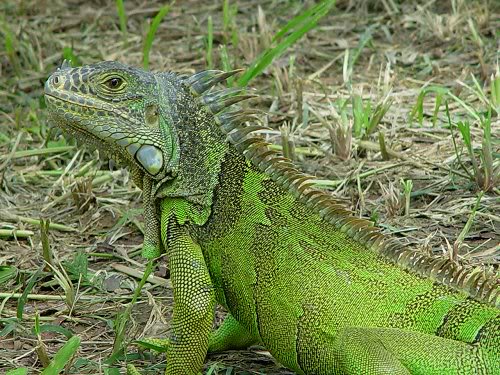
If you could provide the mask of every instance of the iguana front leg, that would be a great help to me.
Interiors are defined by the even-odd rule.
[[[169,340],[169,348],[167,352],[167,362],[166,375],[179,374],[197,374],[201,369],[206,356],[210,333],[213,323],[215,303],[215,295],[207,267],[205,263],[201,249],[191,237],[183,226],[179,225],[172,219],[166,233],[166,245],[170,268],[170,275],[173,287],[174,301],[173,315]]]

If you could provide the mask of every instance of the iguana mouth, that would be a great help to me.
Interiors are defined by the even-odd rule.
[[[72,115],[68,113],[61,113],[58,111],[49,111],[49,117],[53,120],[53,124],[55,125],[72,137],[85,143],[90,144],[106,154],[110,154],[108,145],[103,139],[90,131],[85,127],[78,126],[74,123],[77,120],[72,119]],[[50,93],[45,92],[45,97],[48,107],[52,107],[56,108],[60,105],[64,106],[72,103]]]

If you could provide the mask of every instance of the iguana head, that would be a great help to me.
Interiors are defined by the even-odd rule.
[[[131,171],[135,182],[142,188],[144,179],[153,180],[151,193],[157,198],[167,197],[183,197],[195,205],[205,218],[212,201],[213,190],[217,182],[221,163],[228,148],[228,133],[234,126],[247,118],[246,112],[225,110],[234,104],[253,95],[241,95],[243,88],[234,88],[211,92],[211,88],[239,71],[225,72],[214,70],[202,71],[189,77],[170,72],[155,73],[127,66],[117,62],[102,62],[72,69],[66,62],[49,77],[45,85],[45,96],[50,116],[53,123],[84,143],[94,145],[114,159],[125,163]],[[239,132],[236,137],[241,138]]]
[[[51,119],[58,126],[85,143],[93,145],[113,158],[124,162],[127,166],[137,168],[154,179],[163,179],[170,171],[176,150],[168,133],[170,127],[164,126],[161,131],[161,122],[166,120],[160,115],[158,88],[154,74],[115,62],[108,61],[72,69],[66,62],[50,76],[45,85],[45,96]]]

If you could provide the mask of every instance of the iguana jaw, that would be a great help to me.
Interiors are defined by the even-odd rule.
[[[171,156],[162,139],[159,127],[159,115],[157,109],[156,99],[149,94],[153,92],[154,79],[152,78],[149,92],[144,85],[145,77],[140,77],[144,89],[140,90],[135,89],[135,82],[140,78],[133,75],[146,74],[115,62],[106,62],[79,68],[68,68],[63,66],[50,76],[45,85],[45,96],[51,120],[56,125],[87,144],[91,144],[115,159],[123,162],[131,168],[138,168],[154,179],[163,179],[168,172],[166,167]]]

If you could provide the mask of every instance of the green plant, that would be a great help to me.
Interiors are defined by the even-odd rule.
[[[496,73],[491,75],[491,102],[496,115],[500,115],[500,72],[497,65],[497,68]]]
[[[151,22],[144,42],[143,53],[143,65],[145,69],[149,69],[149,56],[153,41],[158,28],[162,20],[168,13],[170,9],[170,5],[163,5],[160,9],[156,15]]]
[[[422,126],[424,117],[424,110],[423,103],[424,105],[424,100],[429,94],[434,93],[436,96],[434,109],[432,119],[432,123],[434,127],[436,124],[438,113],[444,97],[449,93],[449,90],[446,88],[438,86],[427,86],[422,89],[419,94],[417,101],[410,114],[410,119],[417,119],[418,123]]]
[[[333,122],[329,122],[321,118],[323,124],[328,128],[331,143],[334,154],[343,160],[347,160],[351,157],[352,139],[352,130],[353,124],[352,119],[349,119],[347,115],[347,107],[348,101],[345,99],[339,99],[334,103],[336,104],[331,106],[332,114],[334,118]]]
[[[54,356],[52,360],[46,368],[42,371],[41,375],[57,375],[68,366],[71,362],[80,345],[81,339],[77,336],[72,336],[58,351]]]
[[[64,290],[65,302],[69,310],[71,311],[76,301],[76,292],[70,277],[60,262],[58,266],[46,263],[52,271],[54,275],[54,278],[61,288]]]
[[[6,375],[27,375],[28,373],[28,368],[18,368],[6,372]]]
[[[229,55],[227,49],[226,45],[221,45],[219,50],[220,58],[222,65],[222,69],[225,71],[229,71],[233,70]],[[227,86],[231,88],[234,84],[234,79],[236,79],[232,76],[227,79]]]
[[[334,0],[324,0],[293,18],[275,35],[272,41],[271,46],[255,59],[251,65],[239,79],[236,84],[239,86],[245,86],[254,78],[258,75],[278,57],[282,54],[299,39],[316,26],[319,20],[326,15],[335,2]]]
[[[127,32],[127,16],[125,11],[124,4],[123,0],[116,0],[116,5],[119,18],[120,28],[122,35],[123,39],[126,40]]]
[[[284,125],[280,127],[282,150],[283,156],[291,160],[295,160],[296,159],[295,152],[295,144],[293,139],[291,136],[291,130],[289,125],[288,124],[284,124]]]
[[[208,69],[212,69],[213,67],[213,60],[212,56],[213,44],[213,23],[212,18],[213,17],[209,16],[207,22],[207,30],[206,51],[206,62]]]
[[[454,253],[457,254],[464,241],[465,238],[469,232],[476,216],[477,211],[479,208],[481,200],[483,196],[484,192],[480,191],[477,195],[476,201],[469,217],[464,227],[457,238],[453,245]]]
[[[5,284],[10,280],[16,278],[19,272],[18,268],[14,266],[0,265],[0,285]],[[1,308],[0,311],[1,313]]]
[[[451,122],[448,106],[446,102],[446,113],[448,118],[448,122],[452,136],[452,140],[457,160],[462,170],[464,171],[471,181],[475,183],[478,188],[486,192],[494,189],[499,181],[500,165],[493,162],[493,155],[491,135],[491,111],[486,118],[481,118],[481,126],[483,133],[481,148],[474,149],[471,131],[471,125],[469,121],[458,121],[454,126]],[[467,168],[461,157],[461,153],[458,149],[453,130],[455,125],[458,129],[471,163],[471,169]],[[476,154],[480,155],[477,158]]]
[[[12,32],[8,24],[4,20],[0,20],[0,30],[3,34],[4,38],[4,45],[7,56],[14,70],[16,76],[20,76],[22,73],[21,64],[18,57],[17,52],[18,47],[17,44],[17,38]]]
[[[413,184],[412,180],[406,180],[401,179],[401,184],[403,189],[403,193],[405,201],[405,208],[404,215],[407,216],[409,215],[410,205],[411,193],[413,188]]]
[[[69,61],[70,65],[72,66],[76,66],[81,65],[81,62],[77,55],[74,52],[73,48],[71,47],[64,47],[63,50],[63,59]]]
[[[61,371],[69,369],[74,356],[80,345],[80,337],[72,335],[72,332],[58,325],[40,325],[40,317],[38,313],[36,313],[33,331],[37,338],[37,345],[35,349],[39,360],[44,368],[41,374],[44,375],[58,375]],[[51,332],[60,333],[66,336],[69,340],[57,351],[52,360],[49,357],[44,343],[42,339],[42,332]],[[10,375],[20,375],[27,374],[27,368],[17,368],[6,373]]]
[[[496,73],[491,76],[490,90],[492,94],[488,97],[485,89],[473,75],[471,75],[472,85],[461,81],[456,81],[477,97],[482,106],[473,107],[457,96],[447,88],[438,86],[429,86],[422,89],[409,118],[417,119],[422,126],[424,115],[423,103],[425,97],[431,93],[437,94],[433,114],[432,121],[435,125],[440,106],[444,102],[448,126],[452,135],[452,140],[458,164],[468,178],[474,183],[476,187],[484,191],[491,191],[497,189],[496,186],[500,180],[500,164],[494,161],[494,157],[491,133],[492,118],[494,119],[498,116],[500,92],[500,75],[497,68]],[[453,123],[451,119],[448,104],[450,100],[458,104],[465,112],[466,117],[472,118],[472,122],[469,118],[462,119]],[[471,129],[474,124],[479,124],[482,134],[481,145],[478,149],[474,147]],[[462,159],[462,153],[456,142],[454,131],[456,128],[465,146],[467,155],[470,161],[470,168]]]
[[[72,260],[68,261],[63,261],[63,266],[69,276],[71,280],[77,281],[82,283],[82,285],[90,285],[90,279],[91,275],[88,270],[88,258],[87,254],[83,251],[78,251],[75,255]]]
[[[30,278],[28,281],[26,286],[22,293],[21,298],[19,298],[17,307],[16,316],[18,320],[22,320],[23,319],[24,307],[26,303],[29,294],[33,288],[35,284],[42,276],[43,275],[42,268],[39,268]]]
[[[353,132],[356,138],[366,138],[371,134],[372,134],[379,124],[384,116],[390,108],[392,106],[393,100],[389,97],[390,93],[387,93],[383,99],[376,104],[373,109],[370,101],[363,102],[361,95],[355,94],[352,97]]]
[[[373,26],[367,28],[361,36],[358,45],[351,55],[349,50],[346,50],[344,57],[343,74],[343,79],[349,90],[352,88],[351,83],[352,74],[354,66],[366,45],[370,42],[372,38]]]
[[[148,278],[153,270],[154,263],[151,259],[147,264],[142,277],[134,292],[132,299],[123,312],[118,314],[114,325],[115,333],[115,338],[113,346],[113,351],[111,356],[106,363],[110,364],[123,352],[124,348],[124,344],[126,328],[126,323],[130,320],[130,316],[132,309],[136,303],[141,293],[141,291]]]
[[[235,21],[236,15],[238,11],[238,5],[237,3],[230,5],[228,0],[224,0],[223,5],[223,29],[224,41],[227,45],[230,41],[234,47],[238,47],[238,34]]]

